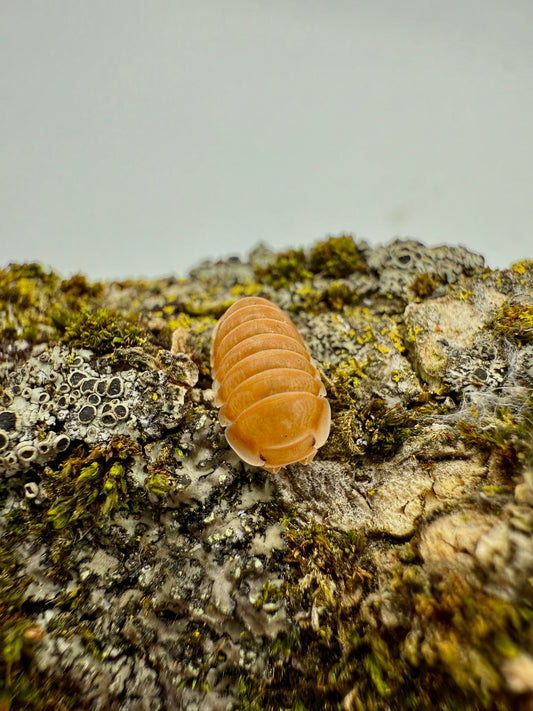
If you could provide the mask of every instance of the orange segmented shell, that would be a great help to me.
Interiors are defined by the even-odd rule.
[[[330,408],[325,396],[325,389],[300,335],[289,317],[276,305],[261,297],[247,297],[238,301],[227,310],[218,323],[214,333],[211,360],[216,403],[221,408],[219,415],[221,424],[226,427],[226,437],[231,447],[246,462],[276,473],[281,467],[298,462],[308,464],[328,438],[330,426]]]

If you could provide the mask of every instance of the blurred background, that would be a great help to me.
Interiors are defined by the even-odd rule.
[[[529,0],[404,0],[269,0],[151,0],[24,0],[0,0],[0,266],[12,261],[38,260],[67,276],[80,271],[95,279],[182,274],[203,259],[246,254],[261,240],[276,249],[309,245],[325,236],[348,232],[375,245],[408,235],[429,244],[461,244],[484,255],[491,267],[504,267],[523,257],[533,258],[533,41],[533,3]]]

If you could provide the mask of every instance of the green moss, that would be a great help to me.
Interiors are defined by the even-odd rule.
[[[23,615],[21,607],[21,599],[23,592],[29,581],[25,576],[20,577],[16,574],[17,566],[15,561],[3,547],[0,554],[0,678],[5,680],[7,687],[11,685],[13,670],[21,659],[24,642],[24,631],[31,625],[31,621]]]
[[[428,273],[418,274],[412,283],[410,283],[408,288],[420,299],[425,299],[430,297],[434,293],[440,282],[436,276]]]
[[[80,313],[66,310],[55,312],[52,316],[52,321],[58,332],[62,341],[73,347],[86,348],[100,354],[111,352],[117,347],[130,347],[140,345],[145,341],[145,335],[143,331],[120,315],[105,309],[99,309],[94,312],[85,311]]]
[[[54,601],[54,605],[63,611],[47,629],[46,634],[60,633],[64,630],[81,634],[86,642],[86,648],[98,659],[102,659],[102,652],[95,638],[87,631],[77,625],[76,610],[91,592],[81,585],[73,590],[67,589],[65,584],[76,564],[70,556],[79,539],[73,534],[83,526],[83,537],[88,541],[93,537],[98,537],[110,524],[109,518],[114,512],[128,507],[135,513],[137,504],[128,488],[128,471],[132,457],[140,453],[140,445],[125,437],[114,437],[106,447],[95,447],[89,451],[82,445],[55,471],[47,467],[41,474],[41,480],[46,489],[46,498],[43,506],[25,502],[12,510],[7,518],[7,529],[0,548],[0,701],[7,698],[13,709],[23,708],[38,711],[61,708],[81,708],[80,698],[69,700],[56,686],[49,690],[31,662],[33,646],[45,633],[25,610],[25,587],[32,581],[24,575],[24,562],[20,565],[10,553],[11,549],[20,555],[21,547],[47,545],[47,576],[65,588]]]
[[[335,281],[323,290],[310,290],[306,293],[304,309],[309,312],[343,311],[344,307],[356,304],[359,300],[359,295],[345,283]]]
[[[495,456],[499,464],[500,471],[507,476],[513,476],[533,455],[533,402],[530,401],[524,411],[517,417],[506,408],[499,408],[496,413],[496,417],[486,421],[468,421],[462,420],[458,422],[457,427],[467,445],[477,447],[486,457]]]
[[[351,358],[350,362],[339,365],[328,364],[326,382],[332,410],[332,420],[331,433],[326,447],[331,455],[344,456],[359,456],[363,454],[375,459],[391,458],[404,441],[416,430],[416,411],[427,406],[427,398],[422,398],[414,410],[408,410],[398,404],[388,408],[382,399],[378,398],[362,404],[364,395],[360,385],[368,377],[365,371],[371,363],[367,360],[364,364]]]
[[[367,378],[365,370],[369,364],[368,358],[364,364],[354,359],[349,360],[351,361],[339,365],[335,364],[328,364],[325,368],[327,376],[327,386],[333,401],[333,405],[336,410],[340,410],[354,406],[356,394],[358,388],[361,381]]]
[[[261,597],[255,601],[254,605],[257,609],[261,609],[263,605],[274,602],[278,601],[283,598],[283,593],[280,586],[267,582],[263,587]]]
[[[23,338],[31,343],[46,342],[51,340],[57,327],[61,329],[61,335],[65,337],[65,325],[72,325],[81,318],[80,313],[94,311],[103,291],[102,285],[98,283],[92,284],[81,274],[63,281],[54,272],[46,272],[40,264],[12,264],[0,271],[0,334],[4,340]]]
[[[44,477],[52,486],[54,501],[47,511],[46,518],[58,532],[69,526],[80,525],[97,516],[107,516],[117,510],[128,507],[128,494],[126,474],[126,466],[130,458],[140,453],[140,447],[133,441],[123,436],[115,436],[106,447],[96,448],[87,453],[81,446],[64,462],[59,470],[55,471],[48,467],[44,470]]]
[[[170,492],[174,485],[174,478],[171,468],[162,464],[158,464],[152,467],[151,467],[148,475],[145,480],[144,485],[149,492],[157,496],[164,496]]]
[[[22,535],[25,531],[27,522],[24,508],[13,508],[7,515],[6,520],[7,518],[8,529],[10,533],[14,533],[16,535]]]
[[[372,684],[378,696],[386,698],[391,695],[391,686],[387,681],[387,675],[386,670],[394,666],[390,657],[387,646],[384,641],[377,637],[371,637],[368,639],[372,642],[375,649],[368,650],[363,656],[362,661],[363,667],[367,673],[369,680]]]
[[[302,249],[292,250],[279,254],[275,262],[266,268],[256,268],[255,277],[258,282],[269,284],[276,289],[289,289],[296,283],[307,282],[312,279],[313,275],[320,275],[327,278],[340,279],[348,276],[357,271],[366,271],[366,266],[361,252],[357,247],[351,235],[341,235],[317,243],[308,254]],[[333,304],[338,303],[333,292],[329,296]]]
[[[362,409],[360,417],[363,429],[369,439],[369,452],[384,457],[391,457],[409,436],[416,424],[416,419],[412,413],[405,410],[398,404],[388,408],[382,399],[378,399],[372,401]]]
[[[19,264],[15,264],[13,263],[9,265],[8,270],[11,274],[11,277],[15,279],[29,279],[42,281],[46,281],[51,278],[53,272],[46,272],[40,263],[35,262],[31,263]]]
[[[31,306],[37,306],[40,302],[40,292],[45,291],[49,292],[59,281],[58,277],[52,272],[45,272],[42,266],[37,263],[28,263],[26,264],[11,264],[7,267],[0,270],[0,301],[7,301],[14,304],[21,308],[27,308]]]
[[[308,268],[307,258],[303,249],[291,250],[285,253],[280,253],[273,264],[265,268],[256,268],[255,273],[255,278],[260,282],[268,284],[272,286],[277,290],[282,288],[289,289],[295,282],[303,282],[310,278],[312,275]]]
[[[44,636],[45,631],[36,624],[32,614],[25,613],[23,601],[25,589],[31,581],[19,568],[15,560],[9,553],[9,540],[4,536],[0,550],[0,709],[26,709],[30,711],[54,711],[59,708],[70,709],[76,706],[57,689],[50,689],[36,674],[32,663],[33,647]]]
[[[254,687],[247,683],[247,679],[242,675],[239,679],[239,699],[243,711],[263,711],[267,708],[262,704],[261,697],[261,693]]]
[[[11,264],[6,268],[0,270],[0,335],[3,340],[23,338],[32,343],[45,340],[50,323],[48,314],[50,305],[55,302],[54,295],[60,278],[52,272],[48,273],[38,264],[31,263],[27,264]]]
[[[338,237],[332,237],[324,241],[318,243],[311,249],[309,257],[309,270],[316,274],[321,274],[327,277],[338,278],[346,277],[357,271],[363,271],[367,269],[362,254],[355,244],[352,235],[342,235]]]
[[[83,640],[86,651],[92,655],[98,662],[104,662],[105,656],[98,641],[88,627],[84,624],[81,624],[76,627],[76,632],[81,638]]]
[[[505,703],[498,705],[498,693],[504,691],[504,684],[499,672],[503,659],[513,655],[519,647],[528,647],[533,629],[526,610],[486,593],[480,584],[469,583],[459,574],[450,571],[440,579],[420,590],[413,591],[409,584],[396,586],[396,592],[406,597],[411,596],[414,602],[412,614],[418,618],[419,628],[425,630],[425,636],[432,641],[433,652],[437,657],[435,669],[442,665],[442,672],[458,686],[458,691],[470,699],[469,708],[474,700],[483,708],[506,708]]]
[[[353,592],[359,585],[369,585],[373,576],[359,565],[361,554],[365,547],[365,539],[356,532],[344,533],[316,525],[303,529],[296,526],[287,519],[285,534],[287,545],[284,554],[284,561],[289,567],[282,586],[272,591],[276,598],[285,598],[289,613],[300,616],[300,623],[279,637],[272,643],[270,652],[271,678],[260,682],[241,679],[241,697],[245,708],[269,709],[336,709],[343,696],[338,691],[339,686],[338,675],[344,672],[337,667],[340,657],[339,631],[345,638],[342,619],[353,610]],[[320,610],[319,617],[311,624],[311,609]],[[341,685],[344,689],[348,686],[353,675],[348,674]]]
[[[69,279],[61,281],[59,287],[60,291],[64,294],[69,305],[80,307],[80,303],[86,302],[88,298],[91,299],[100,298],[103,292],[103,285],[99,282],[93,283],[88,282],[85,276],[80,274],[76,274]]]
[[[285,532],[285,536],[288,546],[285,556],[286,561],[297,566],[302,576],[306,575],[312,570],[319,571],[335,578],[353,574],[355,570],[353,566],[354,559],[364,550],[365,538],[356,532],[343,533],[332,529],[329,530],[318,524],[306,529],[301,529],[290,525]]]
[[[375,460],[389,459],[393,456],[406,439],[412,435],[416,427],[416,418],[414,412],[405,410],[400,404],[388,408],[382,399],[377,398],[362,406],[351,407],[334,412],[332,423],[331,441],[329,447],[333,450],[356,456],[364,454],[369,458]]]
[[[360,607],[354,590],[363,588],[363,598],[371,592],[372,576],[363,568],[365,541],[356,537],[355,544],[343,534],[315,526],[309,529],[288,529],[286,560],[289,566],[284,587],[288,610],[299,621],[294,631],[279,637],[272,645],[270,659],[272,675],[261,683],[241,680],[241,697],[247,701],[244,707],[261,709],[296,708],[330,710],[342,708],[381,711],[392,708],[404,711],[456,710],[473,711],[489,710],[506,711],[510,708],[504,680],[499,671],[504,660],[515,657],[519,650],[529,649],[533,639],[533,617],[528,610],[495,597],[484,591],[482,584],[475,584],[450,570],[430,577],[419,565],[400,565],[393,571],[389,589],[381,592],[370,605]],[[380,607],[385,604],[398,614],[398,624],[383,628]],[[319,611],[314,623],[311,610]],[[361,571],[354,580],[353,570]]]
[[[127,498],[127,486],[124,475],[125,473],[125,467],[121,462],[116,462],[111,465],[104,478],[103,485],[103,490],[105,495],[105,499],[102,508],[102,514],[107,515],[120,508],[127,508],[125,502]]]
[[[494,328],[497,333],[504,336],[509,340],[519,344],[527,343],[533,340],[533,304],[511,303],[505,302],[501,307],[494,321]]]

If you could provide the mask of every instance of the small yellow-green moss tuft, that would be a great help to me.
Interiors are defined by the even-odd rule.
[[[524,412],[518,417],[504,407],[500,408],[496,411],[496,420],[491,420],[490,424],[479,421],[470,421],[460,420],[457,426],[466,444],[478,448],[486,457],[495,456],[502,474],[512,476],[516,471],[533,457],[533,402],[530,401]]]
[[[64,310],[52,314],[52,320],[62,340],[72,347],[87,348],[99,354],[110,352],[117,347],[130,347],[142,344],[145,339],[144,331],[118,314],[111,312],[106,309],[99,309],[94,312],[84,312],[80,313]]]
[[[328,278],[339,279],[345,278],[357,271],[366,271],[366,265],[361,252],[350,235],[342,235],[338,237],[332,237],[315,245],[308,254],[303,249],[293,250],[279,254],[275,262],[267,267],[256,268],[255,277],[258,281],[272,286],[276,289],[284,288],[288,289],[296,283],[306,282],[316,275],[320,275]],[[332,293],[331,300],[336,303]]]
[[[420,299],[425,299],[431,297],[440,283],[434,274],[424,273],[416,276],[416,278],[409,285],[409,289]]]
[[[338,237],[331,237],[324,241],[318,243],[311,250],[309,257],[309,267],[312,272],[316,274],[322,274],[327,277],[338,278],[346,277],[357,271],[363,271],[367,268],[364,260],[351,235],[342,235]]]
[[[285,253],[280,253],[273,264],[264,268],[256,268],[255,272],[255,276],[258,281],[271,285],[275,289],[288,288],[292,285],[298,282],[302,282],[310,278],[312,275],[308,268],[307,262],[307,258],[303,249],[291,250]]]
[[[81,274],[76,274],[69,279],[61,281],[59,288],[61,292],[65,295],[67,301],[70,305],[80,307],[80,301],[85,301],[89,298],[97,298],[101,297],[103,290],[103,285],[97,282],[93,283],[88,282],[85,276]]]
[[[336,281],[324,289],[320,290],[310,290],[306,296],[304,307],[306,311],[311,312],[342,311],[344,307],[356,304],[359,300],[359,295],[345,283]]]
[[[501,307],[494,321],[494,326],[496,333],[503,335],[509,340],[520,344],[527,343],[533,340],[533,304],[513,303],[506,302]]]
[[[46,517],[55,530],[59,530],[86,522],[92,518],[96,512],[106,516],[119,509],[128,507],[128,496],[125,465],[130,458],[140,453],[139,445],[125,436],[114,436],[106,447],[92,449],[89,453],[85,453],[84,447],[80,447],[64,462],[59,470],[55,471],[48,467],[44,473],[53,494],[53,501],[47,512]]]

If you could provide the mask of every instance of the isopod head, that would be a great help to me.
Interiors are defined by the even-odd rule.
[[[221,407],[219,416],[222,425],[226,427],[226,438],[232,449],[247,463],[261,467],[271,472],[277,472],[281,467],[298,462],[308,464],[328,438],[330,426],[330,408],[325,396],[325,389],[303,341],[292,321],[279,307],[260,297],[248,297],[238,301],[229,308],[217,324],[213,338],[211,361],[217,405]]]

